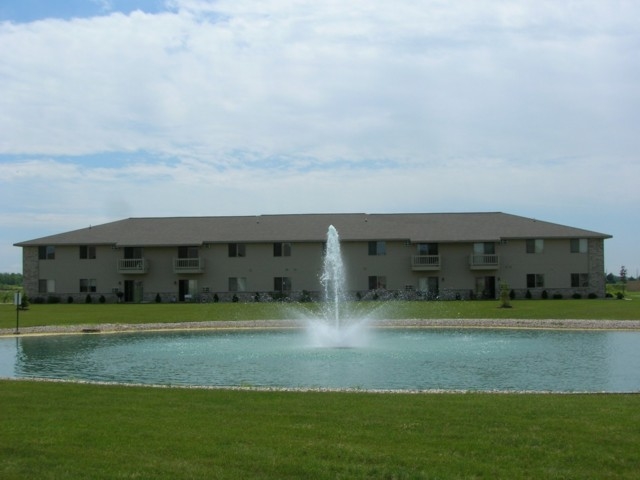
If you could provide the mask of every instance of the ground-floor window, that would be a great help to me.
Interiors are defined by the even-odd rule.
[[[527,274],[527,288],[539,288],[544,287],[544,274]]]
[[[228,290],[231,292],[246,292],[246,277],[229,277],[228,282]]]
[[[368,286],[369,290],[387,289],[387,283],[386,276],[369,276],[368,279]]]
[[[97,290],[97,284],[96,279],[80,279],[79,284],[79,291],[82,293],[89,293],[96,292]]]
[[[38,284],[38,292],[41,293],[54,293],[55,291],[55,280],[51,279],[39,279]]]
[[[287,292],[291,291],[292,287],[292,282],[290,277],[274,277],[274,291],[279,292]]]
[[[585,273],[572,273],[571,276],[571,287],[588,287],[589,285],[589,275]]]

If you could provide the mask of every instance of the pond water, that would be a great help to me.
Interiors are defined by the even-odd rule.
[[[367,341],[354,348],[317,347],[304,329],[231,331],[175,331],[135,333],[33,336],[0,339],[0,377],[19,378],[39,378],[127,383],[192,386],[306,388],[381,390],[547,391],[554,392],[640,392],[640,332],[482,329],[389,329],[369,330]]]

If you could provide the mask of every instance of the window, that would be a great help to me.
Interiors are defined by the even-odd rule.
[[[273,253],[275,257],[291,256],[291,243],[286,242],[283,242],[279,243],[274,243],[273,246]]]
[[[418,255],[438,255],[438,244],[436,243],[421,243],[417,244]]]
[[[474,245],[474,255],[495,255],[495,242],[475,242]]]
[[[571,276],[571,287],[588,287],[589,285],[589,275],[584,273],[572,273]]]
[[[96,259],[96,247],[94,246],[88,246],[84,245],[86,246],[80,246],[79,249],[79,258],[82,259]]]
[[[571,239],[570,242],[570,252],[573,253],[587,253],[588,251],[588,243],[587,239]]]
[[[368,279],[368,284],[369,290],[387,289],[387,285],[386,276],[369,276]]]
[[[141,247],[125,247],[124,250],[124,259],[142,259],[143,257],[143,248]]]
[[[229,243],[228,246],[228,256],[231,257],[245,257],[246,255],[246,248],[244,243]]]
[[[54,260],[55,258],[55,246],[41,246],[39,247],[38,248],[38,255],[40,260]]]
[[[373,256],[386,255],[386,241],[368,241],[368,255]]]
[[[80,287],[79,291],[82,293],[92,293],[97,291],[96,286],[96,279],[80,279]]]
[[[274,290],[277,292],[287,292],[291,291],[292,285],[291,278],[289,277],[275,277],[274,280]]]
[[[199,248],[195,246],[182,246],[178,247],[178,258],[184,258],[182,259],[193,258],[191,259],[200,257],[199,256]]]
[[[543,253],[544,247],[544,240],[542,239],[530,239],[526,240],[526,253],[535,254]]]
[[[39,279],[38,284],[38,292],[41,293],[54,293],[55,291],[55,280],[47,279]]]
[[[527,288],[539,288],[544,287],[544,275],[542,274],[527,274]]]
[[[246,292],[246,277],[229,277],[228,282],[228,290],[231,292]]]

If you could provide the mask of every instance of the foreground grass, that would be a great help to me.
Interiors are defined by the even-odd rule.
[[[224,303],[182,304],[33,304],[28,310],[20,312],[20,323],[21,327],[48,325],[67,325],[113,323],[155,323],[201,321],[279,319],[298,318],[319,308],[318,304],[244,303]],[[640,320],[640,297],[636,296],[626,300],[603,299],[587,300],[514,300],[510,309],[499,308],[499,301],[383,302],[353,302],[351,306],[376,317],[392,319],[411,318],[431,319],[438,318],[504,318],[527,319],[595,319]],[[9,304],[0,305],[0,328],[15,328],[16,315],[15,308]]]
[[[231,391],[147,388],[11,381],[0,381],[0,479],[40,478],[152,478],[156,479],[199,478],[241,479],[250,478],[566,478],[637,478],[640,467],[637,447],[640,443],[640,395],[492,395],[488,394],[398,395],[360,393]]]

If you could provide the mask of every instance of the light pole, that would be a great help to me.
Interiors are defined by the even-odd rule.
[[[22,294],[19,292],[15,292],[14,297],[14,303],[16,306],[16,325],[15,334],[19,334],[19,313],[21,305],[22,299]]]

